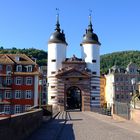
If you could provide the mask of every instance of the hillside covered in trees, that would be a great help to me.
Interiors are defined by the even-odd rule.
[[[130,63],[128,62],[133,62],[137,64],[140,68],[140,51],[122,51],[120,52],[116,52],[108,54],[102,55],[101,56],[101,73],[105,73],[109,70],[108,69],[115,65],[117,65],[121,67],[125,67]],[[10,53],[11,54],[19,53],[23,53],[27,55],[32,58],[32,57],[37,59],[37,63],[39,66],[46,65],[47,63],[47,52],[43,50],[39,50],[34,48],[25,49],[24,47],[24,49],[20,49],[14,48],[14,47],[10,49],[6,49],[2,47],[0,47],[0,54]]]
[[[129,62],[133,62],[136,63],[140,68],[140,51],[123,51],[119,52],[116,52],[108,54],[102,55],[101,56],[101,73],[105,73],[109,70],[108,69],[115,65],[122,67],[126,67],[129,63]]]
[[[34,48],[24,49],[26,48],[22,49],[18,49],[14,47],[10,49],[6,49],[2,47],[0,47],[0,54],[7,54],[7,53],[11,54],[15,54],[18,53],[16,54],[20,53],[25,54],[31,58],[36,58],[37,59],[37,63],[39,66],[46,65],[47,65],[47,52],[43,51],[45,50],[39,50]]]

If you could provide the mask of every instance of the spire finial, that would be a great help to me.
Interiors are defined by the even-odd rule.
[[[59,8],[56,8],[57,15],[56,13],[57,20],[57,23],[59,23]]]
[[[59,19],[59,8],[56,8],[56,13],[57,11],[56,18],[56,29],[55,30],[59,32],[60,32],[60,28]]]
[[[89,24],[91,25],[92,24],[91,21],[92,10],[90,8],[89,11]]]
[[[89,21],[88,30],[89,32],[93,32],[92,26],[91,15],[92,11],[93,10],[89,9]]]

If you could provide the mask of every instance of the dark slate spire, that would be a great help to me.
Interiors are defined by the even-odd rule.
[[[62,29],[62,32],[61,32],[59,20],[59,13],[57,13],[56,18],[56,25],[55,32],[51,34],[53,35],[50,36],[49,42],[47,43],[62,43],[67,45],[67,43],[65,37],[64,31]],[[56,9],[57,11],[59,10],[57,9]]]
[[[82,41],[81,46],[82,44],[99,44],[100,45],[100,42],[98,41],[98,36],[93,32],[93,28],[92,27],[91,13],[89,14],[89,25],[88,25],[88,28],[86,29],[86,33],[83,35],[83,41]],[[91,12],[91,11],[90,11]]]
[[[89,19],[89,23],[88,28],[88,32],[92,32],[91,33],[93,32],[91,19],[91,14],[90,12]]]
[[[59,12],[56,16],[56,20],[57,18],[56,22],[56,26],[55,30],[59,32],[61,31],[59,21]]]

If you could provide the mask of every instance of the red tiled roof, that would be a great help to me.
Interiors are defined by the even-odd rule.
[[[0,64],[14,64],[14,62],[5,54],[0,54]]]
[[[30,65],[35,65],[36,63],[34,61],[24,54],[0,54],[0,64],[15,64]],[[19,56],[19,60],[15,58],[18,58]]]

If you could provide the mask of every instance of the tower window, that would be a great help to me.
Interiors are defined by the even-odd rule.
[[[51,88],[55,88],[55,86],[51,86]]]
[[[116,95],[116,99],[119,99],[119,95]]]
[[[90,98],[93,100],[95,100],[95,97]]]
[[[53,59],[50,61],[55,62],[56,62],[56,59]]]
[[[94,72],[91,73],[95,75],[98,73],[94,71]]]
[[[51,74],[55,74],[54,70],[52,73],[51,71]]]
[[[96,63],[96,60],[94,59],[93,58],[92,63]]]
[[[51,99],[55,99],[55,96],[51,96]]]
[[[92,89],[96,89],[96,86],[92,86]]]
[[[79,81],[83,80],[81,79],[83,78],[79,78]]]

